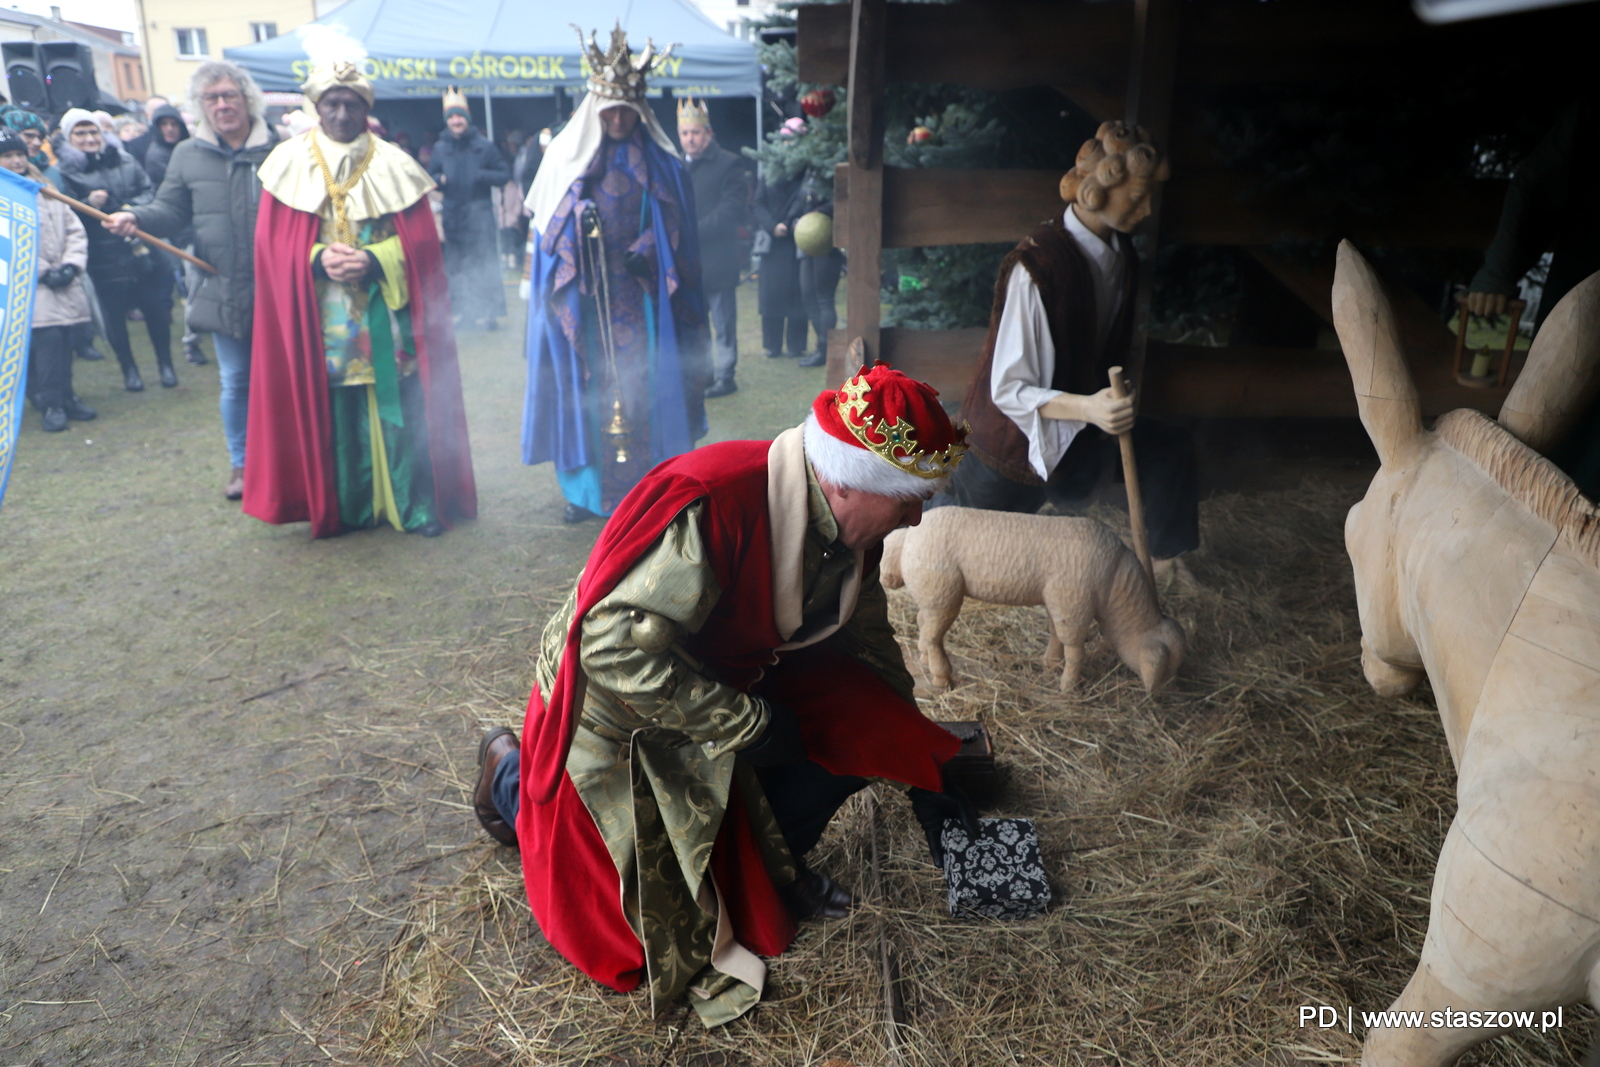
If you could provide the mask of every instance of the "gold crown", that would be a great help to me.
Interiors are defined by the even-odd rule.
[[[691,95],[679,101],[677,105],[677,121],[679,125],[711,125],[709,110],[704,100],[695,101]]]
[[[457,86],[449,86],[443,95],[443,110],[447,114],[454,108],[459,108],[465,110],[470,114],[470,109],[467,98]]]
[[[864,446],[899,469],[920,478],[939,479],[953,473],[968,448],[965,439],[970,429],[965,422],[958,428],[956,440],[942,452],[918,452],[917,428],[898,415],[891,426],[886,419],[867,416],[868,396],[871,390],[864,368],[862,372],[845,382],[838,391],[837,410],[841,421]]]
[[[604,52],[598,47],[593,30],[585,42],[581,28],[571,24],[578,33],[585,60],[589,68],[588,90],[608,99],[636,101],[644,99],[646,92],[645,76],[665,62],[675,45],[669,45],[657,54],[653,41],[647,38],[647,45],[636,61],[629,50],[626,32],[621,28],[620,19],[612,32],[610,49]]]

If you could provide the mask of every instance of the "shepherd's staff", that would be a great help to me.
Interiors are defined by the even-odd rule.
[[[1135,457],[1130,431],[1118,435],[1129,508],[1129,514],[1135,553],[1149,580],[1154,593],[1156,586],[1153,565],[1150,554]],[[1122,366],[1114,366],[1109,369],[1110,382],[1114,398],[1121,399],[1127,396]]]
[[[219,273],[215,267],[203,260],[141,230],[135,229],[134,235],[153,246],[173,254],[213,274]],[[79,211],[103,222],[112,220],[110,215],[64,194],[47,185],[42,185],[39,191],[46,196],[64,203]]]

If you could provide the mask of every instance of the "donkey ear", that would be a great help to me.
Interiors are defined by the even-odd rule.
[[[1333,295],[1334,323],[1351,373],[1361,419],[1384,465],[1409,465],[1425,442],[1418,395],[1402,353],[1395,315],[1374,271],[1348,240],[1339,245]]]
[[[1562,440],[1600,392],[1600,314],[1600,271],[1570,289],[1545,319],[1531,347],[1525,366],[1499,412],[1499,423],[1533,449],[1545,454]]]

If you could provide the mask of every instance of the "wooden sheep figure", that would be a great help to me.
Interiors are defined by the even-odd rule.
[[[1440,851],[1432,889],[1429,925],[1415,972],[1391,1009],[1402,1012],[1536,1011],[1586,997],[1600,1005],[1600,512],[1541,454],[1563,436],[1594,397],[1600,350],[1600,273],[1576,287],[1552,310],[1496,423],[1473,410],[1454,410],[1424,430],[1417,392],[1403,358],[1394,315],[1371,267],[1347,242],[1340,247],[1333,299],[1336,327],[1354,380],[1360,415],[1382,462],[1364,499],[1351,508],[1344,528],[1356,582],[1364,674],[1380,695],[1401,695],[1430,679],[1458,777],[1458,809]],[[1362,1062],[1370,1067],[1427,1067],[1452,1063],[1466,1050],[1508,1028],[1492,1025],[1473,1028],[1371,1028],[1366,1034]]]
[[[953,685],[953,673],[943,642],[966,597],[1008,605],[1045,605],[1052,631],[1044,662],[1046,669],[1062,661],[1061,690],[1067,693],[1078,681],[1090,624],[1096,621],[1125,664],[1137,674],[1151,693],[1172,678],[1182,661],[1186,645],[1183,631],[1174,620],[1162,615],[1143,567],[1112,530],[1090,518],[1056,517],[944,506],[926,513],[918,526],[893,532],[885,541],[880,575],[886,588],[906,587],[918,604],[918,647],[933,685],[944,688]]]

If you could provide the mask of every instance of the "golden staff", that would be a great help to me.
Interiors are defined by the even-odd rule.
[[[628,449],[631,442],[631,429],[623,412],[612,328],[608,276],[604,257],[603,236],[598,211],[591,207],[584,212],[580,222],[582,233],[580,248],[594,286],[599,332],[611,375],[614,395],[612,419],[601,431],[611,441],[615,463],[624,464],[630,461]]]
[[[218,274],[217,269],[205,261],[141,230],[135,229],[134,233],[138,238],[155,247],[173,254],[200,267],[211,274]],[[103,222],[110,221],[112,216],[64,194],[45,184],[39,190],[42,194],[66,204],[79,211]]]

